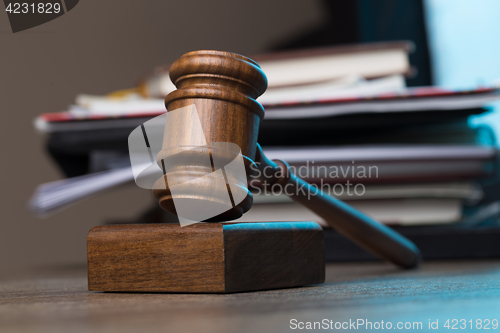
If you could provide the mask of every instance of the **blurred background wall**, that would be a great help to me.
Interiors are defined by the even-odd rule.
[[[86,236],[89,229],[109,218],[131,218],[140,213],[152,199],[150,192],[133,186],[123,187],[83,202],[43,221],[30,215],[26,208],[27,201],[38,184],[59,179],[63,176],[44,151],[44,137],[34,132],[32,121],[39,113],[63,111],[78,93],[104,94],[117,89],[133,87],[139,77],[156,66],[172,62],[185,52],[200,49],[220,49],[249,55],[265,51],[287,36],[314,28],[322,23],[325,17],[323,4],[317,1],[302,1],[298,0],[276,1],[188,0],[176,1],[86,0],[80,2],[71,12],[49,23],[15,34],[11,32],[6,13],[0,13],[0,107],[2,119],[0,123],[2,162],[0,166],[1,189],[0,194],[0,273],[20,269],[27,269],[39,266],[86,263]]]

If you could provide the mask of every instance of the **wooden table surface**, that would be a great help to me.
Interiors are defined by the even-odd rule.
[[[290,329],[292,318],[303,323],[326,320],[341,323],[363,319],[372,323],[384,321],[384,325],[390,324],[422,322],[422,331],[428,331],[429,320],[438,322],[440,330],[450,331],[443,327],[447,319],[468,320],[473,319],[475,328],[477,319],[500,319],[500,261],[426,262],[418,270],[404,271],[383,263],[327,264],[326,284],[300,288],[226,295],[101,293],[87,291],[86,271],[84,267],[56,269],[27,274],[4,276],[0,278],[0,332],[72,332],[277,332],[300,331]],[[357,330],[364,331],[367,326],[360,326]]]

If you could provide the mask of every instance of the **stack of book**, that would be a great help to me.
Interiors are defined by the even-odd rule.
[[[483,105],[493,98],[498,98],[498,91],[494,89],[480,89],[473,91],[452,92],[429,88],[421,89],[408,89],[405,94],[379,96],[343,102],[339,100],[294,106],[299,113],[308,108],[314,116],[304,119],[293,113],[294,109],[269,111],[267,115],[273,112],[286,112],[289,117],[278,121],[271,120],[262,124],[263,129],[269,127],[260,138],[268,156],[288,161],[301,177],[345,201],[383,223],[394,225],[411,225],[456,223],[464,221],[464,206],[478,204],[483,198],[483,192],[477,180],[495,176],[496,170],[495,133],[487,126],[473,128],[469,125],[468,117],[488,111]],[[243,218],[258,220],[269,218],[271,211],[283,211],[288,216],[284,219],[297,218],[322,222],[318,217],[282,196],[263,195],[257,201],[263,203]],[[329,105],[343,116],[334,115],[325,108],[322,116],[314,113],[315,108],[319,110]]]
[[[259,99],[267,111],[259,133],[259,141],[268,157],[288,161],[298,175],[332,195],[338,197],[383,223],[416,233],[425,230],[425,244],[433,234],[437,243],[452,232],[474,233],[459,228],[476,225],[496,216],[500,211],[494,209],[497,199],[492,193],[497,177],[497,155],[495,133],[488,127],[472,127],[469,123],[470,116],[488,112],[487,103],[500,98],[500,91],[494,87],[463,91],[450,91],[432,87],[406,88],[404,77],[414,72],[407,58],[413,45],[405,41],[282,53],[254,57],[268,76],[270,89]],[[128,154],[127,139],[132,130],[146,121],[165,112],[162,98],[175,88],[168,78],[168,67],[164,67],[143,78],[137,88],[103,97],[80,95],[67,112],[43,114],[35,120],[35,128],[49,134],[48,149],[70,180],[40,187],[31,203],[34,210],[47,213],[73,201],[125,182],[133,182]],[[240,221],[311,220],[327,226],[319,217],[282,195],[275,193],[256,194],[253,207]],[[338,238],[334,231],[326,231],[327,243],[327,258],[331,260],[366,259],[368,255]],[[426,251],[422,242],[416,241],[427,258],[443,258],[445,253],[457,253],[461,251],[439,252],[430,246]],[[496,246],[490,253],[500,254]],[[480,253],[480,248],[467,253]]]

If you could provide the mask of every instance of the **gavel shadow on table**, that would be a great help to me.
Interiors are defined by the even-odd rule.
[[[153,194],[163,209],[176,214],[181,206],[184,211],[203,212],[205,208],[215,204],[222,213],[200,223],[182,227],[177,224],[150,224],[99,226],[92,229],[88,236],[88,283],[90,291],[226,293],[292,287],[323,283],[325,278],[325,254],[322,228],[314,222],[227,222],[238,218],[252,207],[253,198],[246,183],[226,170],[221,177],[202,177],[218,171],[214,164],[216,158],[228,163],[236,155],[242,159],[247,176],[254,176],[258,169],[260,185],[266,188],[277,186],[286,187],[292,199],[318,214],[333,228],[372,254],[405,268],[417,267],[420,261],[420,252],[414,244],[393,230],[375,221],[341,201],[323,193],[292,173],[285,161],[267,159],[257,142],[259,125],[264,116],[264,109],[256,100],[267,88],[266,76],[255,61],[237,54],[218,51],[195,51],[183,55],[170,67],[170,77],[178,89],[170,93],[165,100],[168,113],[194,105],[199,121],[199,126],[192,126],[193,119],[174,118],[165,129],[165,137],[173,138],[174,144],[165,140],[156,160],[165,174],[155,182]],[[237,153],[222,148],[216,143],[226,143],[239,149]],[[221,178],[223,191],[229,194],[231,200],[219,200]],[[194,147],[191,143],[201,141],[207,145]],[[208,156],[210,163],[203,162]]]

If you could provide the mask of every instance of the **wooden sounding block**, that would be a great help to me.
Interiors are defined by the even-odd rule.
[[[325,276],[325,258],[323,232],[320,226],[313,222],[260,222],[258,223],[202,223],[181,227],[177,224],[154,224],[101,226],[95,227],[89,232],[87,241],[88,253],[88,286],[91,291],[208,293],[229,293],[291,287],[323,283]]]

